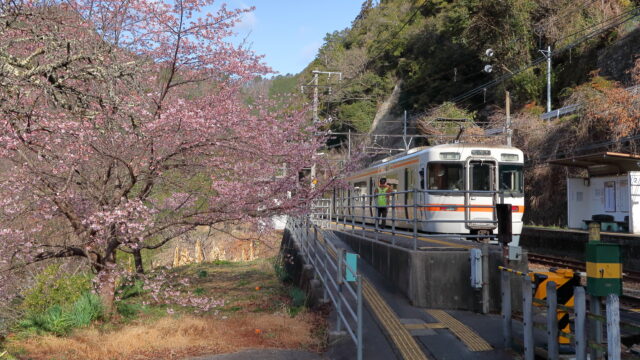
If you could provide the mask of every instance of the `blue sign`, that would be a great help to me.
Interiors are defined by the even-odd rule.
[[[345,277],[345,281],[349,282],[353,282],[356,281],[356,275],[353,271],[357,271],[357,263],[358,255],[354,253],[346,253],[345,256],[345,260],[347,265],[346,268]]]

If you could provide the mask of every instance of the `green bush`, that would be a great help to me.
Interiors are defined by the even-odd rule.
[[[144,281],[136,279],[131,282],[127,282],[119,286],[116,293],[121,300],[122,300],[138,296],[143,294],[144,290]]]
[[[101,317],[103,313],[103,308],[100,298],[96,295],[87,291],[81,295],[74,303],[66,306],[62,306],[58,304],[54,304],[45,311],[40,313],[36,312],[30,312],[19,322],[19,326],[28,331],[32,331],[38,333],[46,332],[58,335],[66,335],[73,329],[87,326],[93,321]]]
[[[274,261],[274,270],[276,275],[280,281],[286,283],[292,281],[292,277],[291,276],[287,271],[285,267],[280,261],[276,261],[275,263]]]
[[[142,310],[142,306],[139,304],[132,304],[124,302],[117,302],[116,304],[116,308],[119,314],[124,317],[127,318],[131,318],[135,316]]]
[[[103,313],[103,307],[101,299],[95,293],[87,292],[82,295],[72,306],[68,314],[71,321],[74,327],[81,327],[88,326],[93,321],[102,317]]]
[[[289,296],[291,297],[292,301],[292,306],[295,307],[301,307],[305,305],[306,303],[307,298],[307,294],[301,289],[297,287],[292,287],[289,291]]]
[[[81,297],[81,295],[91,290],[91,280],[90,276],[85,274],[71,275],[66,275],[59,265],[51,265],[47,267],[35,277],[35,284],[23,293],[24,299],[22,307],[27,314],[41,314],[46,312],[55,305],[63,306],[71,304]]]

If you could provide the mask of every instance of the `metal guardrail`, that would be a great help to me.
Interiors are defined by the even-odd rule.
[[[357,268],[352,268],[345,260],[345,250],[337,248],[325,238],[333,235],[324,231],[317,225],[328,220],[320,217],[313,220],[313,217],[290,217],[286,226],[299,250],[306,264],[312,266],[316,276],[321,282],[323,286],[324,301],[332,300],[337,314],[336,332],[340,332],[344,328],[356,345],[356,360],[363,360],[363,309],[362,276]]]
[[[547,289],[546,302],[533,297],[533,283],[529,274],[517,271],[500,266],[502,306],[501,312],[504,348],[511,348],[513,336],[512,323],[511,282],[513,277],[521,278],[523,308],[522,309],[524,360],[535,360],[534,319],[534,303],[540,307],[547,307],[546,326],[541,327],[547,332],[547,359],[555,360],[559,358],[558,334],[570,338],[575,348],[575,360],[599,359],[605,351],[609,360],[619,360],[621,355],[621,343],[619,299],[617,295],[608,295],[605,300],[606,316],[601,316],[600,298],[591,297],[590,303],[591,311],[587,313],[585,288],[580,286],[574,288],[574,307],[569,307],[558,304],[556,284],[552,281],[547,282]],[[557,310],[573,313],[573,334],[558,331]],[[603,335],[602,324],[606,324],[607,343],[603,346]],[[591,334],[586,334],[588,328]]]
[[[575,112],[580,108],[580,104],[571,104],[555,110],[541,114],[541,119],[545,120],[549,120],[553,118],[558,118],[565,115]],[[640,93],[640,85],[637,85],[624,89],[635,94]]]
[[[413,250],[417,250],[417,242],[419,235],[418,229],[420,224],[431,223],[456,223],[473,224],[484,230],[489,230],[489,234],[478,235],[464,234],[438,234],[430,233],[428,237],[444,237],[449,238],[453,236],[469,238],[483,238],[496,239],[497,235],[492,232],[498,226],[498,217],[496,211],[496,204],[504,204],[505,191],[453,190],[423,190],[415,189],[410,190],[392,192],[387,194],[391,201],[386,208],[389,213],[384,219],[387,224],[391,223],[391,231],[393,235],[400,234],[411,236],[413,240]],[[372,225],[375,230],[379,232],[382,218],[377,215],[376,197],[384,195],[372,194],[374,195],[358,195],[342,197],[336,197],[335,214],[330,214],[336,221],[344,227],[351,226],[352,230],[357,226],[361,228],[363,235],[368,226]],[[420,201],[427,194],[453,194],[451,193],[468,195],[489,195],[492,199],[492,204],[470,204],[465,200],[465,205],[439,205],[427,204]],[[423,219],[419,214],[419,210],[431,207],[437,207],[464,208],[465,214],[465,219]],[[470,208],[484,208],[492,210],[492,219],[470,219]],[[396,204],[398,196],[411,195],[412,199],[410,204]],[[398,217],[396,212],[406,210],[411,214],[409,219]],[[398,229],[399,223],[409,224],[410,228],[407,232]],[[396,247],[395,236],[392,236],[392,245]],[[359,215],[354,214],[356,209],[360,211]]]

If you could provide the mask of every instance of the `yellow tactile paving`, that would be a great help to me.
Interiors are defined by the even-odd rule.
[[[444,311],[442,310],[426,310],[428,314],[432,316],[448,328],[452,332],[472,351],[488,351],[493,350],[492,346],[489,344],[481,337],[468,327]]]
[[[416,341],[407,330],[400,322],[392,310],[380,296],[369,282],[365,280],[363,282],[363,293],[366,301],[368,302],[376,316],[380,321],[405,360],[424,360],[428,359]]]
[[[402,356],[406,360],[428,360],[421,348],[406,328],[402,325],[393,311],[380,296],[375,289],[364,277],[362,282],[363,288],[363,294],[364,298],[371,307],[375,315],[384,327]],[[334,258],[338,257],[332,249],[328,248],[330,255]]]
[[[447,327],[444,324],[440,323],[422,323],[418,324],[406,324],[404,325],[407,330],[414,330],[433,329],[442,329]]]

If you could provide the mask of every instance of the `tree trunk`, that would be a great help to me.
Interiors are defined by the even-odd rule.
[[[141,253],[141,249],[133,249],[133,253],[135,265],[136,273],[140,274],[144,274],[144,271],[142,258]]]
[[[97,285],[97,292],[100,297],[102,301],[105,316],[108,318],[114,313],[115,306],[114,305],[115,295],[115,291],[117,275],[110,267],[99,272],[96,276],[98,282]]]

